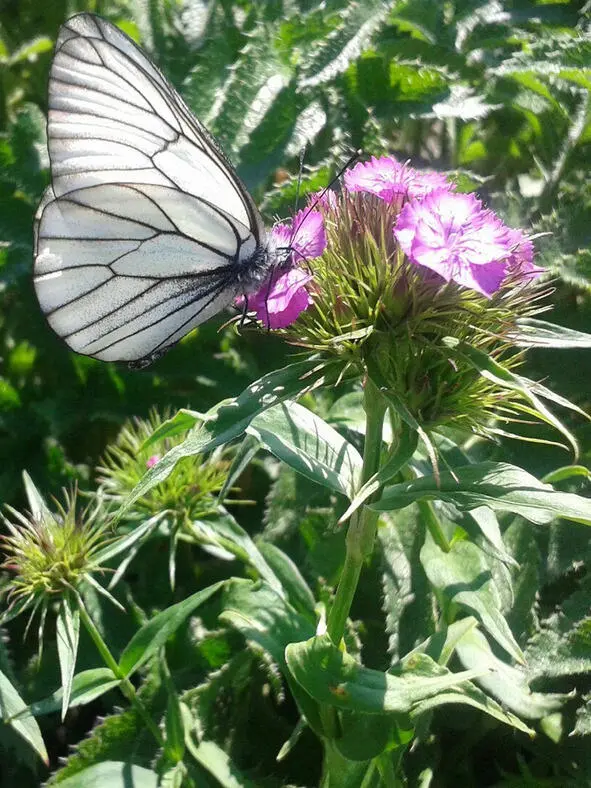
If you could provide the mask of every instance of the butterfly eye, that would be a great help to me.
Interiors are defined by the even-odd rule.
[[[108,361],[127,361],[141,367],[158,357],[196,326],[228,306],[240,292],[247,292],[272,263],[267,252],[268,241],[259,212],[219,145],[192,113],[170,83],[140,49],[115,26],[89,13],[72,17],[60,30],[49,80],[48,142],[52,179],[36,215],[34,281],[39,303],[54,331],[76,352]]]

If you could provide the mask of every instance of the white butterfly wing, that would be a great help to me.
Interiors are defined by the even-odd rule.
[[[60,31],[50,77],[48,135],[52,181],[37,212],[36,233],[35,287],[39,301],[53,329],[74,351],[106,360],[133,361],[156,355],[179,340],[189,330],[225,307],[251,280],[256,280],[267,264],[263,224],[253,202],[222,152],[160,72],[122,32],[103,20],[84,13],[68,21]]]

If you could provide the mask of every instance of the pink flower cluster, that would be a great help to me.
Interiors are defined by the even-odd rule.
[[[521,230],[509,228],[473,194],[454,193],[454,186],[440,173],[419,171],[390,157],[372,158],[367,162],[358,163],[344,174],[344,190],[349,193],[367,193],[387,202],[399,205],[400,209],[393,233],[398,245],[411,263],[429,269],[446,281],[452,281],[490,297],[499,289],[508,273],[534,278],[542,271],[533,264],[533,244]],[[283,265],[256,294],[248,298],[248,306],[267,328],[282,328],[288,326],[313,302],[306,286],[313,276],[305,269],[305,262],[321,255],[326,247],[326,236],[322,210],[308,210],[297,212],[291,225],[279,224],[273,228],[270,247],[277,252],[288,251],[290,267],[287,271]],[[330,210],[338,222],[338,197],[333,191],[328,190],[317,196],[315,202],[323,211]]]

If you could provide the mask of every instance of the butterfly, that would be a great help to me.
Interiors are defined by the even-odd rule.
[[[36,212],[34,286],[40,306],[53,330],[75,352],[106,361],[125,361],[141,368],[159,357],[196,326],[225,308],[238,296],[256,292],[277,266],[261,217],[249,193],[214,138],[194,116],[175,89],[135,43],[115,26],[92,14],[83,13],[70,18],[60,29],[49,78],[48,144],[52,179]]]

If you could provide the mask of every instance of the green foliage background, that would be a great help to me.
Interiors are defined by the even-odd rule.
[[[31,283],[32,218],[48,177],[45,143],[46,81],[58,27],[69,15],[87,9],[118,24],[145,48],[223,145],[269,221],[293,211],[301,148],[306,145],[302,193],[324,186],[353,150],[396,156],[452,173],[461,188],[476,189],[510,223],[538,232],[539,261],[556,278],[552,321],[585,331],[591,330],[591,189],[588,176],[590,149],[591,31],[585,6],[575,2],[390,2],[203,0],[59,0],[42,5],[32,0],[4,0],[0,13],[0,501],[22,505],[21,470],[27,469],[40,489],[52,494],[72,481],[91,486],[99,458],[129,416],[146,416],[151,407],[203,411],[269,370],[282,366],[293,352],[274,337],[219,328],[224,319],[202,327],[155,366],[139,373],[72,355],[50,331],[38,309]],[[577,687],[584,700],[574,717],[542,732],[535,742],[463,710],[438,721],[437,736],[422,742],[409,767],[409,785],[422,785],[428,770],[436,770],[436,785],[591,785],[590,730],[589,540],[584,527],[556,525],[536,534],[516,520],[504,535],[522,569],[508,618],[530,662],[530,677],[555,692]],[[210,610],[202,641],[179,634],[169,655],[178,690],[200,684],[204,726],[256,785],[316,784],[317,744],[308,731],[298,756],[276,765],[275,755],[296,721],[295,711],[284,701],[274,665],[259,653],[242,650],[237,632],[217,629],[215,610]],[[279,477],[261,460],[241,482],[243,495],[257,503],[235,515],[246,529],[287,550],[308,579],[330,585],[335,581],[344,547],[328,493],[284,468]],[[400,603],[400,575],[390,570],[416,558],[420,538],[416,521],[410,516],[404,543],[386,542],[367,573],[353,614],[365,623],[350,639],[361,638],[369,664],[383,668],[393,654],[404,654],[422,638],[428,613],[408,578],[407,603]],[[96,714],[111,715],[118,698],[107,696],[70,714],[64,723],[51,716],[43,723],[53,766],[94,727],[63,774],[98,760],[124,758],[132,744],[138,760],[150,758],[133,712],[116,713],[97,725]],[[176,597],[171,591],[161,545],[156,541],[126,581],[139,612],[162,608],[194,589],[195,574],[203,584],[241,570],[236,565],[180,553]],[[537,351],[531,355],[529,376],[542,379],[587,411],[591,410],[589,352]],[[0,666],[31,699],[47,696],[58,685],[55,650],[36,672],[31,648],[15,623],[7,648],[0,643]],[[24,745],[6,729],[0,739],[2,785],[34,785],[46,777],[33,763]],[[493,449],[495,459],[514,460],[538,475],[569,461],[558,449],[506,443]],[[121,646],[130,637],[130,622],[109,611],[105,626]],[[140,690],[158,709],[164,704],[161,677],[147,674]],[[578,421],[571,425],[581,442],[583,466],[591,460],[591,429]],[[336,396],[325,394],[307,403],[326,417]],[[90,644],[83,645],[79,668],[92,665]],[[340,423],[355,424],[356,410],[342,409]],[[381,626],[381,605],[391,611],[386,634]],[[198,785],[220,784],[204,773]],[[585,478],[571,489],[585,489]]]

